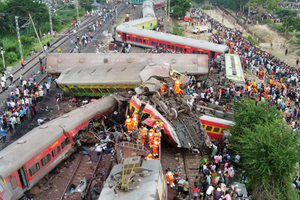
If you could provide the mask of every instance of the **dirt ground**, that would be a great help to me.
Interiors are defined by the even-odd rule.
[[[251,26],[251,30],[254,31],[254,34],[263,39],[267,42],[265,43],[260,43],[260,45],[263,49],[268,51],[275,56],[275,57],[285,61],[285,62],[294,67],[295,67],[297,58],[300,58],[300,56],[297,56],[297,51],[299,51],[299,47],[296,46],[288,43],[288,39],[285,38],[284,35],[279,34],[279,33],[272,30],[267,26],[269,25],[254,25],[256,26]],[[285,51],[286,47],[288,50],[288,54],[289,55],[285,56]],[[280,41],[282,43],[281,47],[279,50],[279,45]],[[272,41],[273,45],[273,49],[270,45]],[[285,43],[285,49],[283,46]]]
[[[193,26],[186,26],[188,27],[184,28],[183,35],[184,33],[184,36],[189,38],[202,40],[204,41],[208,41],[210,39],[211,35],[211,33],[207,33],[207,32],[205,33],[195,34],[190,31],[193,29]]]

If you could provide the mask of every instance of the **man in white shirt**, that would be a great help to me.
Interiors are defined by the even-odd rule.
[[[207,197],[208,196],[212,195],[213,190],[214,192],[214,187],[210,185],[207,190],[206,193]]]

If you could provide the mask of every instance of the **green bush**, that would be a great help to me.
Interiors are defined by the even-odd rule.
[[[269,19],[267,19],[265,20],[266,24],[272,24],[272,21]]]
[[[257,45],[259,45],[259,42],[253,39],[252,36],[249,35],[246,39],[251,42]]]
[[[29,46],[32,45],[33,41],[33,38],[31,37],[23,36],[22,34],[21,39],[22,46],[23,45]]]
[[[282,25],[278,24],[273,24],[272,28],[277,31],[280,32],[285,32],[285,29]]]
[[[6,56],[6,60],[8,64],[11,64],[17,61],[18,61],[18,57],[16,53],[12,52],[9,52]]]
[[[173,34],[176,35],[183,36],[183,29],[179,26],[178,22],[174,21]]]
[[[201,6],[201,9],[204,10],[212,10],[215,8],[211,5],[209,4],[205,4]]]

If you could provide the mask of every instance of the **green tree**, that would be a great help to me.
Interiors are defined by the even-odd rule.
[[[281,7],[277,7],[275,14],[277,15],[277,17],[281,19],[285,17],[297,17],[297,12],[298,14],[297,10],[290,9],[286,9]]]
[[[264,6],[262,7],[268,6],[268,8],[272,9],[276,8],[279,3],[281,3],[281,0],[250,0],[247,4],[247,6],[252,6],[257,7]]]
[[[239,7],[244,5],[249,1],[247,0],[212,0],[212,2],[223,6],[223,7],[228,8],[234,10],[238,10],[241,8]]]
[[[191,8],[190,1],[191,0],[172,0],[170,3],[171,8],[171,12],[170,14],[172,18],[184,17],[187,11],[189,11],[190,6]]]
[[[90,10],[94,7],[90,5],[94,3],[94,0],[79,0],[79,5],[86,10]]]
[[[22,17],[28,19],[30,13],[32,17],[37,26],[37,27],[40,37],[42,36],[41,27],[42,23],[49,23],[49,21],[48,8],[42,3],[38,3],[37,1],[29,0],[21,0],[23,1],[17,0],[9,0],[7,3],[6,8],[9,12],[8,17],[10,21],[14,21],[15,16]]]
[[[231,138],[233,150],[241,156],[241,160],[239,164],[241,168],[246,171],[247,181],[246,187],[251,192],[253,199],[260,200],[291,200],[298,199],[298,194],[292,189],[292,176],[296,169],[296,164],[300,159],[300,154],[298,151],[299,136],[294,134],[289,126],[284,123],[275,106],[271,107],[268,107],[267,103],[261,102],[256,103],[252,100],[244,100],[241,102],[234,103],[234,113],[233,120],[235,125],[231,127]]]

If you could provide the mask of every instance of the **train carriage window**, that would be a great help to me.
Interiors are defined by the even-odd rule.
[[[150,44],[150,41],[146,40],[142,41],[147,44]]]
[[[193,50],[193,54],[200,54],[200,51]]]
[[[71,93],[78,93],[77,89],[75,88],[71,88],[69,89],[73,92]]]
[[[86,93],[86,91],[82,88],[77,88],[78,92],[82,93]]]
[[[37,163],[29,169],[29,173],[31,177],[38,171],[39,171],[40,167],[40,165],[41,164]]]
[[[63,150],[69,143],[70,145],[70,141],[69,138],[66,138],[62,143],[61,145]]]
[[[209,55],[209,53],[203,52],[200,54],[205,55]]]
[[[135,38],[136,43],[137,42],[141,42],[142,44],[142,39],[138,38]]]
[[[94,93],[94,91],[90,88],[85,88],[85,91],[89,93]]]
[[[144,26],[142,26],[142,29],[144,29]]]
[[[109,91],[105,88],[101,88],[102,93],[109,93]]]
[[[172,45],[167,45],[167,48],[172,49],[174,49],[174,46]]]
[[[18,182],[16,176],[12,177],[10,177],[10,183],[13,190],[17,187],[18,187]]]
[[[213,132],[214,132],[218,133],[220,130],[220,128],[216,127],[215,126]]]
[[[166,44],[162,43],[159,43],[159,46],[164,47],[166,47]]]
[[[113,93],[117,91],[115,88],[110,88],[108,89],[110,93]]]
[[[176,51],[183,51],[183,48],[181,47],[176,47]]]
[[[53,158],[57,156],[56,155],[55,149],[51,151],[52,156]]]
[[[35,167],[36,165],[36,170],[39,171],[40,167],[40,165],[41,164],[37,163],[36,163]]]
[[[213,127],[211,126],[207,126],[206,129],[207,131],[211,131]]]
[[[60,153],[61,149],[59,145],[57,148],[57,153]]]
[[[96,93],[101,93],[101,91],[97,88],[92,88],[93,92]]]
[[[46,156],[41,159],[41,163],[43,167],[44,166],[51,161],[51,157],[50,154],[47,154]]]
[[[156,46],[157,45],[159,44],[157,42],[153,42],[152,40],[151,44]]]
[[[128,40],[133,41],[134,41],[134,37],[132,37],[128,36]]]

